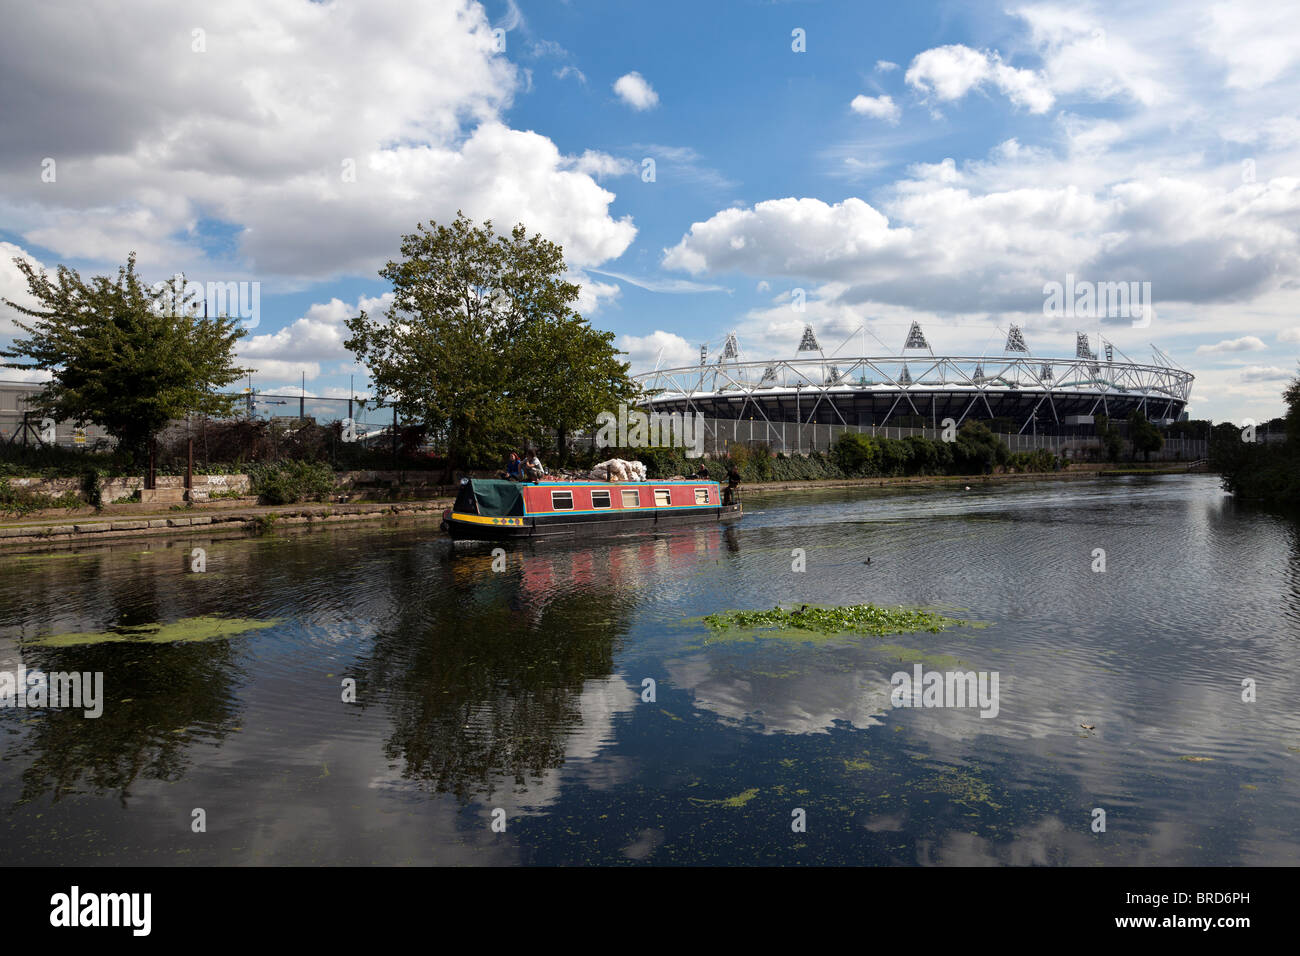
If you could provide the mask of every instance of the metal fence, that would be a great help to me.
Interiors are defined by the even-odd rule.
[[[351,419],[355,440],[363,446],[387,446],[400,422],[394,408],[369,400],[316,396],[268,394],[247,391],[238,393],[237,418],[266,420],[293,428],[305,421],[325,426]],[[828,450],[841,435],[850,431],[875,437],[896,439],[916,435],[940,441],[942,431],[931,427],[858,426],[704,418],[702,451],[711,456],[724,455],[732,444],[766,445],[774,452],[797,454]],[[1094,436],[997,434],[1014,453],[1046,449],[1063,458],[1104,458],[1102,443]],[[0,441],[22,440],[23,399],[39,392],[40,385],[0,382]],[[56,423],[55,444],[86,449],[112,447],[112,439],[97,428],[75,429],[69,423]],[[1164,448],[1151,456],[1153,460],[1197,460],[1207,456],[1208,442],[1203,439],[1167,438]],[[594,431],[574,438],[573,443],[590,447],[594,440]],[[1124,443],[1123,459],[1131,457],[1131,445]],[[193,420],[186,427],[198,429]]]
[[[941,441],[943,429],[917,427],[859,426],[703,418],[702,452],[711,456],[725,455],[731,445],[766,445],[771,451],[789,454],[805,454],[812,451],[827,452],[844,433],[857,433],[879,438],[900,439],[915,435]],[[1060,457],[1084,459],[1105,457],[1102,442],[1094,436],[1071,436],[1008,434],[994,433],[1013,452],[1028,452],[1045,449]],[[1209,443],[1203,439],[1167,438],[1164,448],[1150,456],[1152,460],[1170,461],[1177,460],[1193,461],[1206,457]],[[1124,442],[1122,457],[1127,458],[1132,455],[1131,443]],[[589,446],[594,437],[589,435],[582,440]]]
[[[350,419],[354,423],[355,440],[367,444],[376,443],[391,435],[394,426],[398,423],[395,409],[370,400],[299,395],[280,395],[246,391],[235,394],[238,401],[233,417],[272,422],[295,428],[304,421],[324,426]],[[40,384],[0,382],[0,444],[35,445],[53,445],[63,448],[90,450],[109,450],[116,445],[115,439],[97,426],[76,427],[70,422],[54,422],[52,429],[37,415],[27,410],[27,400],[35,397],[41,390]],[[191,420],[174,423],[172,427],[184,426],[197,430],[198,416]]]

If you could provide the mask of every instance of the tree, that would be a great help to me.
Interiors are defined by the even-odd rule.
[[[615,411],[619,403],[628,404],[635,398],[635,386],[627,376],[628,364],[618,360],[619,352],[613,347],[614,333],[594,330],[579,316],[574,314],[549,323],[533,323],[520,345],[531,366],[523,375],[523,384],[530,389],[530,398],[541,426],[553,428],[558,432],[558,450],[562,461],[567,455],[568,437],[574,430],[591,427],[599,411]]]
[[[1300,447],[1300,374],[1296,378],[1292,379],[1283,393],[1283,397],[1288,409],[1285,419],[1287,441]]]
[[[247,371],[234,365],[233,344],[246,333],[235,319],[197,317],[195,305],[186,302],[184,276],[158,287],[147,287],[136,274],[134,252],[115,279],[99,275],[86,282],[75,270],[59,265],[55,279],[22,258],[14,259],[36,304],[30,307],[5,299],[5,303],[33,321],[14,323],[27,335],[0,353],[6,367],[49,371],[53,377],[29,406],[39,413],[80,425],[97,424],[119,440],[119,448],[139,464],[155,434],[170,420],[193,414],[229,415],[238,398],[218,392]]]
[[[987,474],[992,472],[995,465],[1005,465],[1010,459],[1010,450],[984,424],[969,419],[959,431],[954,450],[954,462],[960,474]]]
[[[1101,439],[1108,460],[1113,463],[1118,462],[1122,451],[1122,438],[1117,428],[1110,425],[1107,415],[1097,415],[1095,421],[1095,428],[1097,436]]]
[[[1152,452],[1157,452],[1163,447],[1165,442],[1164,437],[1160,432],[1146,417],[1140,410],[1134,409],[1128,416],[1130,439],[1133,443],[1134,453],[1143,452],[1145,456],[1145,461],[1149,461]]]
[[[379,274],[393,283],[395,300],[384,316],[373,318],[364,312],[347,322],[351,335],[345,344],[369,370],[378,396],[405,417],[425,422],[434,438],[445,443],[450,469],[494,462],[522,440],[537,440],[550,427],[564,432],[593,424],[599,411],[612,411],[635,394],[626,363],[619,361],[611,333],[593,330],[573,308],[580,288],[568,280],[561,247],[516,225],[508,236],[496,234],[489,220],[478,227],[460,213],[450,225],[421,224],[401,241],[401,261],[389,261]]]
[[[1210,467],[1219,472],[1225,489],[1241,499],[1258,501],[1268,506],[1300,514],[1300,375],[1289,382],[1282,395],[1289,409],[1285,417],[1286,437],[1284,441],[1259,442],[1259,432],[1255,433],[1256,440],[1247,442],[1240,426],[1227,422],[1215,426],[1210,445]]]
[[[830,450],[832,459],[849,475],[873,475],[879,473],[881,456],[881,446],[869,436],[855,432],[845,432],[835,441]]]

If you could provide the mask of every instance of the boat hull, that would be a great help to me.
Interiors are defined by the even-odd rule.
[[[678,508],[624,515],[609,512],[592,515],[555,514],[506,518],[491,518],[452,512],[444,522],[445,529],[454,540],[495,541],[604,535],[654,531],[682,526],[716,524],[738,518],[742,515],[741,504],[704,507],[698,509]]]

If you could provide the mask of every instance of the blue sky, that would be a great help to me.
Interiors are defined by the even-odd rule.
[[[56,1],[19,11],[0,45],[6,114],[0,141],[0,295],[22,298],[11,256],[108,272],[135,249],[146,276],[261,283],[261,313],[242,349],[259,388],[292,392],[305,371],[310,394],[346,395],[349,376],[366,377],[341,346],[345,316],[386,305],[376,270],[417,222],[455,215],[524,223],[562,242],[592,324],[615,331],[636,368],[691,362],[734,330],[746,358],[792,354],[805,321],[842,353],[896,353],[910,322],[920,320],[937,352],[998,353],[1008,326],[1020,324],[1035,355],[1073,354],[1075,328],[1104,336],[1136,361],[1149,359],[1153,342],[1196,375],[1194,416],[1271,418],[1300,355],[1300,113],[1300,27],[1293,16],[1247,4],[979,4],[518,2],[236,0],[228,5],[124,3],[110,14]],[[1045,316],[1043,284],[1069,276],[1092,282],[1151,282],[1154,309],[1145,328],[1122,318]],[[0,336],[12,331],[10,311],[0,309]]]

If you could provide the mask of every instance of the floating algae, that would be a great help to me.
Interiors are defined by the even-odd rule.
[[[717,806],[735,808],[743,807],[761,792],[758,788],[750,788],[732,797],[715,800],[696,798],[687,798],[692,802],[700,805]]]
[[[916,649],[908,648],[892,645],[878,645],[876,649],[893,661],[901,663],[921,663],[932,670],[951,670],[964,666],[966,662],[952,655],[940,654],[932,654]]]
[[[892,608],[866,604],[834,607],[802,606],[794,610],[778,607],[764,611],[728,611],[706,616],[701,620],[715,631],[761,631],[763,637],[784,637],[807,641],[849,634],[878,637],[887,635],[925,631],[937,634],[949,627],[968,623],[936,612],[913,608],[898,607]]]
[[[279,621],[207,616],[196,616],[164,624],[158,623],[118,627],[105,632],[82,632],[48,636],[23,642],[27,646],[58,647],[86,646],[109,643],[165,644],[172,643],[188,643],[233,637],[250,631],[273,627]]]

